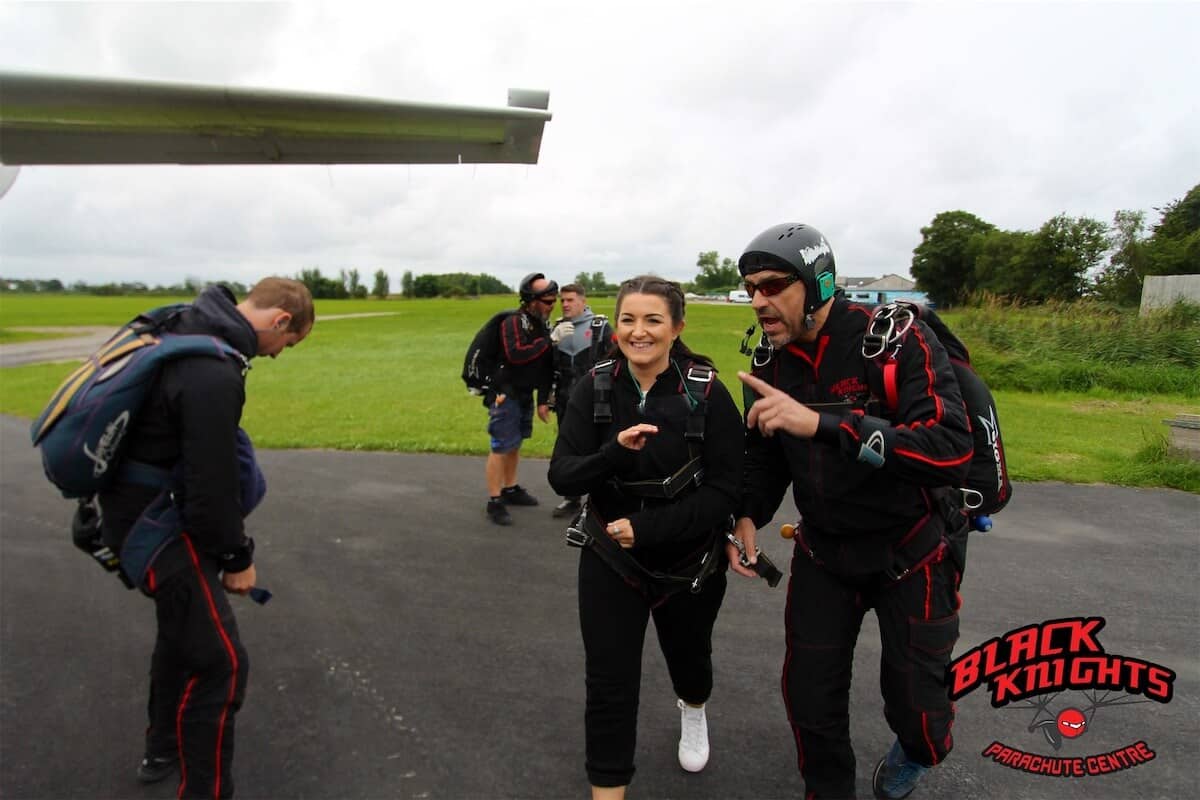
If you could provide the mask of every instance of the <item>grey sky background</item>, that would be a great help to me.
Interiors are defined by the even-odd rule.
[[[734,258],[757,232],[779,221],[807,222],[823,230],[834,248],[840,274],[907,274],[920,231],[940,211],[963,209],[1005,229],[1034,229],[1058,213],[1109,220],[1119,208],[1154,212],[1200,182],[1200,3],[944,4],[757,2],[626,3],[408,2],[386,4],[0,3],[0,69],[322,92],[403,100],[503,106],[510,86],[550,90],[550,112],[538,166],[26,167],[0,205],[0,273],[6,277],[169,284],[189,278],[242,281],[318,267],[327,275],[357,267],[366,283],[382,267],[397,289],[402,272],[489,272],[512,284],[534,269],[562,281],[598,270],[614,281],[644,271],[690,281],[703,249]]]

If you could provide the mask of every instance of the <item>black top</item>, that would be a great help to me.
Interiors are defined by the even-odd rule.
[[[662,479],[675,473],[691,459],[684,435],[690,410],[682,377],[688,365],[673,363],[656,381],[644,399],[624,360],[619,359],[613,370],[611,400],[613,421],[608,425],[594,423],[594,371],[578,381],[560,425],[549,472],[549,483],[559,495],[589,494],[591,506],[605,522],[628,516],[635,530],[635,545],[629,552],[650,569],[668,568],[701,546],[738,506],[742,473],[744,428],[739,412],[726,388],[715,377],[708,395],[703,454],[705,473],[701,487],[686,489],[672,501],[643,499],[623,493],[609,481],[616,476],[624,481]],[[638,423],[655,424],[659,429],[640,452],[627,449],[616,442],[617,433]]]
[[[876,382],[862,354],[862,339],[872,309],[837,299],[815,343],[785,347],[754,373],[805,404],[845,404],[823,408],[817,434],[811,441],[780,433],[766,438],[755,429],[747,432],[746,473],[742,515],[751,517],[759,528],[773,519],[789,483],[793,484],[795,505],[803,517],[805,536],[811,539],[860,536],[874,538],[893,545],[916,529],[934,512],[933,488],[962,485],[974,447],[959,387],[945,351],[927,325],[917,322],[897,355],[898,406],[893,421],[869,416],[863,410]],[[879,469],[857,459],[863,442],[877,428],[883,437],[884,463]]]
[[[500,371],[497,382],[502,391],[513,391],[524,394],[537,390],[539,404],[548,404],[554,377],[552,345],[549,338],[550,331],[545,320],[522,309],[502,321],[500,331]]]
[[[132,427],[125,458],[170,469],[179,466],[182,484],[176,492],[182,514],[183,528],[199,550],[222,559],[223,568],[234,573],[251,565],[253,544],[244,534],[236,437],[245,399],[243,368],[233,358],[183,357],[165,363]],[[247,320],[236,308],[234,296],[226,287],[216,286],[205,290],[187,310],[167,324],[170,332],[182,334],[209,334],[223,339],[248,358],[257,354],[257,335]],[[130,483],[118,483],[100,494],[106,543],[119,549],[133,524],[159,491]]]

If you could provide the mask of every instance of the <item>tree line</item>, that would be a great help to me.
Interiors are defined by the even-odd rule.
[[[100,284],[92,284],[82,281],[73,282],[68,285],[57,279],[25,279],[7,278],[0,276],[0,292],[27,293],[63,293],[86,294],[101,296],[146,295],[157,296],[194,296],[210,283],[190,278],[181,283],[172,285],[157,285],[151,286],[143,282],[111,282]],[[237,282],[222,282],[239,296],[246,294],[249,288]]]
[[[65,286],[59,279],[15,279],[0,277],[0,292],[43,293],[71,293],[104,296],[132,295],[169,296],[194,296],[214,282],[190,278],[178,284],[151,286],[143,282],[112,282],[94,285],[80,280]],[[386,298],[391,290],[387,273],[382,270],[376,271],[372,288],[368,291],[357,269],[341,270],[337,277],[326,277],[318,267],[303,270],[293,277],[307,285],[315,298],[328,299],[364,299],[369,296]],[[247,294],[250,287],[238,281],[219,281],[239,297]]]
[[[1059,214],[1034,231],[1004,230],[963,210],[941,212],[921,232],[922,242],[915,248],[910,271],[919,288],[941,305],[963,304],[987,295],[1024,303],[1039,304],[1054,301],[1068,301],[1090,296],[1119,305],[1138,305],[1146,276],[1200,273],[1200,183],[1183,197],[1158,210],[1162,217],[1146,234],[1144,211],[1119,210],[1110,226],[1096,219]]]
[[[89,284],[80,280],[67,286],[57,279],[13,279],[0,277],[0,292],[8,291],[26,293],[64,292],[98,295],[141,295],[194,296],[211,283],[190,278],[178,285],[150,286],[141,282]],[[516,290],[490,274],[452,273],[414,275],[412,271],[405,271],[400,279],[401,296],[411,298],[458,297],[515,294]],[[369,297],[384,299],[390,296],[390,279],[388,273],[381,269],[374,272],[372,286],[368,289],[358,269],[340,270],[337,276],[323,274],[319,267],[303,269],[294,277],[304,283],[316,299],[365,299]],[[614,293],[619,287],[606,279],[603,272],[579,272],[573,282],[582,286],[587,294],[601,295]],[[250,288],[238,282],[220,281],[239,296],[245,295]]]
[[[368,297],[368,289],[362,282],[358,269],[341,270],[337,278],[323,276],[319,268],[304,269],[295,277],[306,285],[315,299],[364,299]],[[375,273],[373,287],[369,294],[382,300],[388,296],[390,289],[389,277],[385,271],[379,270]]]
[[[1147,233],[1145,211],[1117,210],[1111,226],[1093,218],[1056,215],[1035,231],[1004,230],[964,210],[944,211],[921,229],[922,242],[914,249],[910,272],[918,287],[940,306],[960,305],[988,295],[1033,305],[1090,296],[1119,305],[1138,305],[1145,276],[1200,273],[1200,184],[1159,210],[1161,218]],[[406,298],[456,297],[513,294],[515,290],[492,275],[461,272],[417,275],[405,270],[401,280],[401,295]],[[68,292],[102,295],[134,294],[195,296],[207,283],[190,278],[177,285],[152,287],[142,282],[91,284],[76,282],[66,286],[60,280],[0,279],[0,291],[33,292]],[[296,275],[318,299],[387,298],[391,292],[388,272],[377,269],[369,290],[358,269],[340,270],[338,276],[326,276],[315,266]],[[682,285],[688,291],[722,291],[740,284],[736,261],[711,250],[698,253],[696,278]],[[619,288],[598,272],[578,272],[573,280],[590,295],[612,294]],[[237,282],[226,284],[241,297],[249,288]]]

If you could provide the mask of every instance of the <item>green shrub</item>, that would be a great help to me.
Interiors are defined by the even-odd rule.
[[[1105,474],[1105,482],[1127,485],[1158,486],[1177,489],[1200,494],[1200,462],[1172,455],[1169,448],[1167,435],[1163,434],[1146,435],[1146,443],[1135,455],[1130,465],[1111,469]]]
[[[1022,307],[986,301],[979,306],[954,312],[948,321],[971,350],[974,366],[993,388],[1008,388],[1034,392],[1108,390],[1148,394],[1171,393],[1200,397],[1200,307],[1183,303],[1143,317],[1132,311],[1096,302],[1061,303],[1035,307]]]

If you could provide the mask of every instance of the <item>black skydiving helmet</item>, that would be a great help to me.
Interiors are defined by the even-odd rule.
[[[771,270],[796,273],[806,288],[804,314],[810,314],[834,296],[836,271],[833,251],[824,235],[811,226],[793,223],[783,223],[769,228],[756,236],[746,247],[738,262],[738,269],[743,277],[760,271]]]

